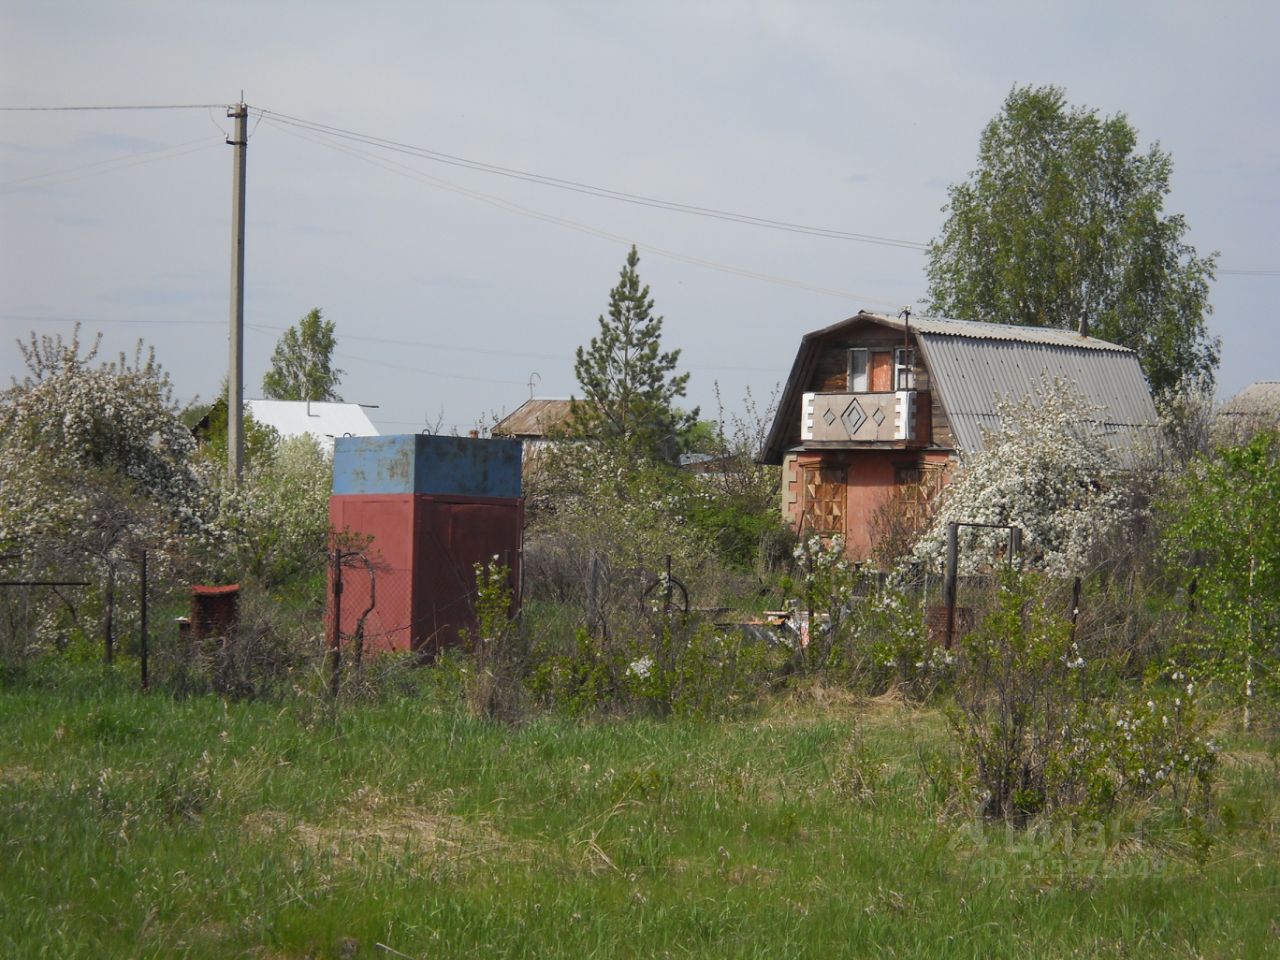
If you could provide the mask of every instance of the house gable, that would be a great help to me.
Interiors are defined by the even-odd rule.
[[[858,447],[863,445],[950,449],[951,432],[946,413],[934,392],[931,373],[914,329],[888,318],[863,312],[838,324],[804,336],[761,456],[762,463],[780,464],[787,450]],[[822,423],[829,411],[839,422]],[[813,432],[805,428],[808,419],[813,419]],[[909,351],[909,362],[904,362],[903,351]],[[911,397],[897,396],[909,392]]]
[[[890,537],[909,536],[927,522],[931,503],[956,458],[982,449],[988,432],[1000,428],[999,401],[1035,398],[1047,381],[1068,380],[1100,411],[1096,421],[1081,427],[1099,431],[1109,440],[1119,466],[1131,466],[1153,441],[1158,420],[1135,353],[1120,346],[1067,331],[925,318],[905,320],[865,312],[803,337],[761,456],[761,462],[782,465],[782,514],[793,526],[823,535],[842,535],[851,558],[867,559],[891,526]]]
[[[1094,427],[1108,437],[1119,461],[1125,466],[1154,441],[1157,419],[1146,382],[1133,350],[1064,330],[921,318],[905,323],[897,318],[865,312],[804,336],[761,456],[763,463],[781,464],[786,453],[830,446],[831,440],[805,440],[804,429],[806,395],[848,390],[850,349],[865,347],[874,354],[909,344],[915,349],[916,430],[909,445],[966,453],[983,449],[983,433],[999,427],[998,400],[1033,396],[1045,379],[1068,381],[1103,412]],[[840,447],[860,446],[851,430]],[[881,447],[886,438],[883,434],[874,441]]]

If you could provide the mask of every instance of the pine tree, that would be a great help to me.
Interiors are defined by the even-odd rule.
[[[618,283],[610,292],[608,316],[599,316],[599,334],[591,339],[589,347],[576,350],[575,373],[585,397],[572,399],[572,434],[635,456],[669,460],[675,457],[678,436],[695,422],[699,411],[682,412],[673,406],[674,399],[684,396],[689,373],[675,374],[681,350],[661,351],[662,316],[652,316],[653,304],[647,284],[642,287],[636,270],[639,260],[635,246],[631,247]]]

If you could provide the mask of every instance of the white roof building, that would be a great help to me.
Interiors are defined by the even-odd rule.
[[[357,403],[309,401],[291,401],[252,399],[245,401],[246,411],[259,423],[272,427],[284,438],[309,435],[316,439],[327,455],[332,455],[336,436],[379,436],[380,432],[369,419],[364,409]]]

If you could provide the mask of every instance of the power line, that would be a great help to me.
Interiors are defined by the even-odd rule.
[[[61,112],[84,111],[134,111],[204,109],[227,107],[227,103],[213,103],[211,104],[171,104],[149,105],[80,105],[58,106],[0,106],[0,112]]]
[[[840,230],[772,219],[621,191],[573,180],[503,166],[346,129],[260,108],[250,108],[279,128],[283,124],[314,133],[335,137],[462,168],[539,184],[591,196],[676,212],[830,239],[845,240],[920,251],[929,249],[929,243]],[[1246,270],[1220,269],[1216,272],[1222,275],[1280,277],[1280,270]]]
[[[354,341],[400,347],[417,347],[440,351],[503,357],[513,359],[563,361],[572,354],[532,351],[525,351],[418,340],[343,333],[337,338],[342,342]],[[224,326],[225,320],[172,320],[96,318],[0,313],[0,320],[34,323],[79,323],[90,327],[101,324],[181,326]],[[342,357],[367,363],[448,378],[517,385],[516,381],[458,376],[414,367],[404,366],[378,359],[353,356],[340,351]],[[710,364],[684,364],[685,369],[707,371],[776,373],[775,367]],[[247,329],[270,335],[287,330],[287,326],[257,323],[245,323]]]
[[[398,364],[383,360],[356,356],[343,352],[339,352],[338,358],[344,362],[352,360],[403,371],[417,373],[435,377],[473,382],[521,386],[525,385],[523,381],[512,381],[493,378],[475,377],[446,373]]]
[[[447,190],[477,199],[504,210],[534,219],[562,226],[616,243],[631,244],[659,256],[687,264],[852,301],[898,308],[902,301],[865,296],[849,291],[815,285],[749,270],[722,263],[688,255],[606,231],[585,224],[516,204],[501,197],[446,181],[407,165],[324,139],[324,133],[309,130],[310,135],[286,129],[267,116],[266,123],[286,133],[361,159],[385,170]]]
[[[166,159],[172,159],[195,152],[215,142],[213,138],[207,136],[168,147],[161,147],[132,154],[123,155],[75,167],[0,182],[0,193],[14,193],[27,190],[44,188],[104,174]]]
[[[621,191],[573,180],[541,174],[470,159],[430,149],[353,131],[259,108],[251,108],[278,124],[284,124],[450,165],[552,187],[577,193],[639,205],[755,226],[828,238],[917,250],[927,249],[927,244],[906,240],[815,226],[745,214]]]
[[[266,117],[284,124],[452,165],[597,197],[716,219],[830,239],[838,239],[921,251],[929,249],[927,243],[790,222],[620,191],[587,183],[485,162],[350,130],[258,107],[251,107],[259,115],[258,124]],[[0,106],[0,112],[141,111],[211,109],[229,107],[225,102],[195,104],[50,105],[30,106]],[[1269,277],[1280,277],[1280,269],[1247,270],[1221,268],[1216,271],[1219,275]]]
[[[0,320],[35,323],[43,322],[58,323],[79,323],[87,325],[105,324],[178,325],[223,325],[226,321],[218,320],[176,320],[96,318],[38,315],[0,313]]]

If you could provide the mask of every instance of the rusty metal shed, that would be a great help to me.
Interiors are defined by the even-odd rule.
[[[496,561],[508,567],[515,605],[519,597],[523,519],[520,442],[420,435],[338,438],[335,445],[333,496],[330,502],[330,523],[341,541],[361,551],[358,561],[344,568],[340,631],[348,638],[361,630],[365,652],[412,650],[431,655],[459,641],[461,631],[474,629],[475,564]]]

